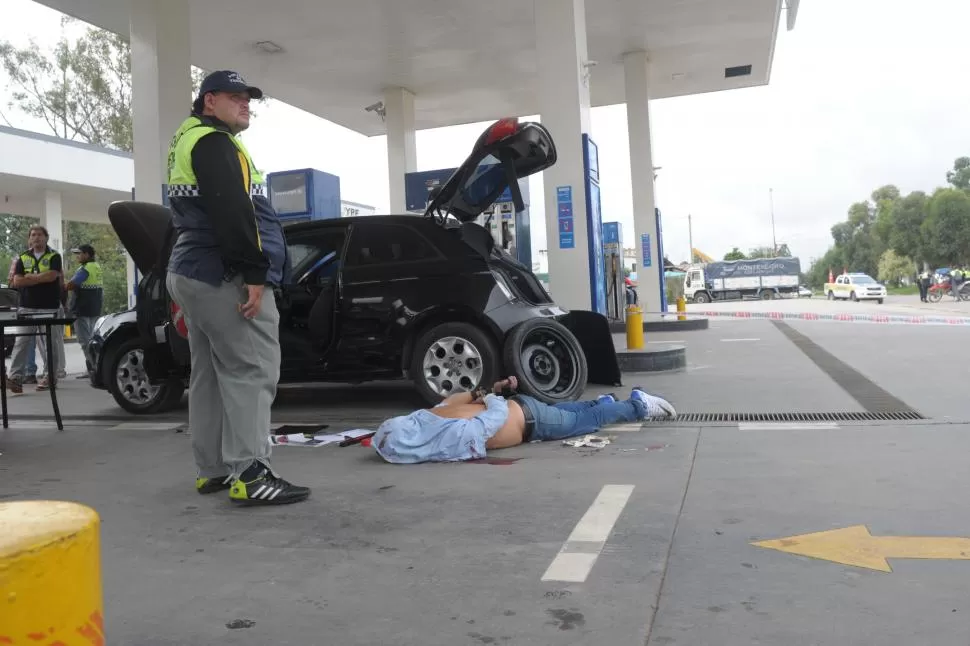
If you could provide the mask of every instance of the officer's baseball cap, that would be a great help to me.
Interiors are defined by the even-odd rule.
[[[96,255],[93,247],[89,244],[82,244],[72,249],[71,248],[71,252],[76,254],[81,253],[86,253],[92,256]]]
[[[226,70],[221,70],[210,73],[203,80],[199,92],[194,104],[197,109],[201,109],[203,98],[206,94],[213,92],[247,92],[252,99],[259,99],[263,97],[263,91],[257,87],[249,85],[237,72]]]

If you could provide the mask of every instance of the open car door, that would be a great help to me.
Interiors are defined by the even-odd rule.
[[[174,368],[173,359],[180,364],[188,362],[189,348],[185,326],[165,287],[166,268],[176,237],[170,210],[162,205],[133,201],[119,201],[111,204],[108,209],[109,221],[141,275],[137,287],[136,311],[139,334],[143,343],[146,370],[153,381],[164,377]]]

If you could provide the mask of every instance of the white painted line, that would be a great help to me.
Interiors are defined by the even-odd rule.
[[[183,424],[174,422],[160,423],[135,422],[120,423],[109,430],[124,431],[124,430],[135,431],[161,431],[174,430]]]
[[[751,342],[760,341],[760,338],[731,338],[727,339],[721,339],[722,342]]]
[[[605,485],[595,500],[577,524],[559,552],[547,569],[541,580],[579,583],[585,581],[615,524],[627,503],[635,487],[631,485]],[[589,544],[594,543],[599,544],[585,548],[575,543]]]
[[[574,553],[560,553],[552,562],[541,579],[543,581],[550,581],[582,583],[587,577],[598,557],[598,554]]]
[[[739,423],[737,428],[741,431],[776,430],[829,430],[839,428],[838,424],[833,422],[801,423]]]

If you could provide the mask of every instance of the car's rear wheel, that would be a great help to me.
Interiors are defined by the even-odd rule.
[[[576,400],[584,391],[587,380],[587,365],[585,356],[577,339],[565,326],[550,318],[538,318],[525,321],[513,328],[506,340],[504,351],[505,366],[509,372],[517,377],[520,392],[549,404]]]
[[[161,384],[151,384],[144,363],[144,351],[141,339],[134,337],[126,340],[107,350],[104,363],[104,381],[115,400],[126,411],[136,414],[157,414],[170,409],[180,402],[184,389],[183,383],[177,379],[170,379]]]
[[[411,368],[411,378],[417,390],[428,403],[437,403],[451,395],[462,392],[470,392],[482,384],[489,388],[498,380],[501,367],[500,353],[496,343],[488,334],[473,324],[462,322],[450,322],[437,325],[421,335],[414,347]]]

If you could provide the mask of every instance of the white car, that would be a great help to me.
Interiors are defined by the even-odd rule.
[[[801,298],[805,297],[810,298],[813,296],[813,292],[807,286],[803,285],[799,285],[798,290],[798,297]]]

